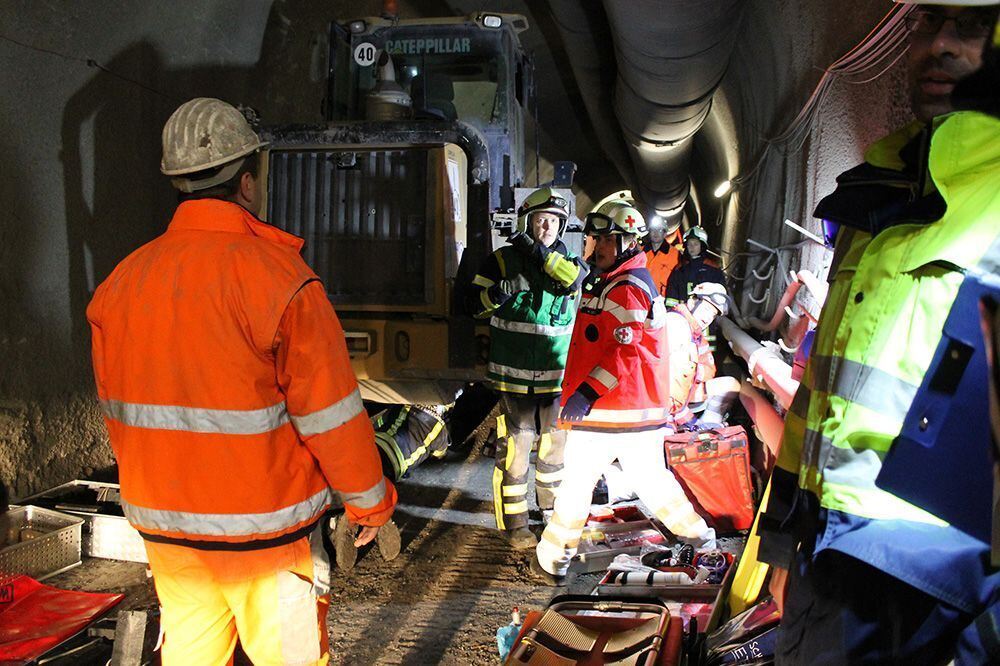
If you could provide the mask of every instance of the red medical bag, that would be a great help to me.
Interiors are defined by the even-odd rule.
[[[664,438],[667,463],[698,513],[712,526],[722,532],[750,529],[755,514],[747,434],[740,425],[712,431],[673,434]]]

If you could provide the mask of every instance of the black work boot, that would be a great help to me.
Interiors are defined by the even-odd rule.
[[[538,542],[537,537],[526,527],[511,529],[505,533],[506,538],[513,548],[519,550],[525,550],[535,548]]]
[[[540,564],[536,556],[532,556],[530,563],[530,570],[534,578],[546,585],[550,586],[559,587],[566,586],[570,580],[568,575],[561,576],[549,573]]]

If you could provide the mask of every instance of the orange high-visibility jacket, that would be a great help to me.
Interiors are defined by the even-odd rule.
[[[680,253],[677,248],[665,240],[658,251],[649,250],[645,252],[647,263],[647,267],[661,296],[666,296],[666,288],[671,274],[680,262]]]
[[[129,255],[98,288],[87,311],[93,337],[93,361],[99,397],[119,470],[123,505],[129,522],[148,540],[212,549],[256,549],[290,542],[308,533],[331,503],[331,489],[341,492],[349,519],[373,527],[388,521],[396,501],[395,489],[383,476],[370,421],[363,407],[340,324],[320,282],[299,255],[303,240],[263,223],[237,204],[211,199],[182,202],[164,234]]]

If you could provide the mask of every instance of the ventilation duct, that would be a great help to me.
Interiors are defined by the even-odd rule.
[[[679,211],[683,206],[689,194],[692,140],[710,112],[712,97],[726,71],[746,4],[744,0],[716,0],[710,3],[681,0],[605,0],[603,4],[612,32],[617,71],[613,106],[636,173],[638,197],[644,204],[659,211]]]

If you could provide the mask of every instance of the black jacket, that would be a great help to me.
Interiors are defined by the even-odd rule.
[[[717,283],[725,285],[725,274],[717,267],[705,262],[705,255],[690,260],[685,253],[685,259],[674,269],[669,278],[666,290],[666,300],[680,302],[685,301],[695,285],[703,283]]]

